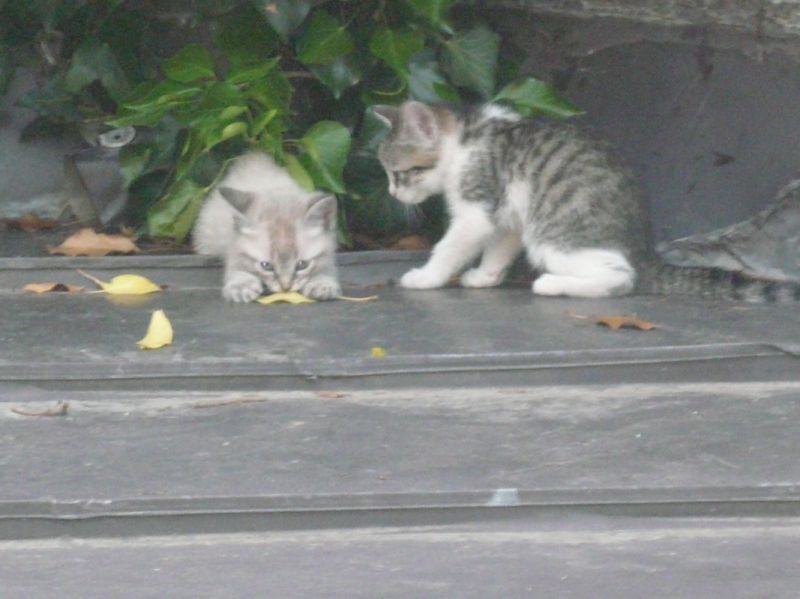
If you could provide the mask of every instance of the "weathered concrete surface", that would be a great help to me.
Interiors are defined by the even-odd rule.
[[[566,15],[583,18],[611,17],[669,26],[726,26],[762,36],[791,37],[800,35],[800,0],[501,0],[490,4],[497,6],[525,8],[535,12]]]
[[[800,531],[797,521],[776,518],[767,522],[682,520],[671,523],[661,519],[619,520],[564,517],[554,520],[515,521],[502,526],[491,524],[226,535],[189,536],[180,538],[104,539],[77,542],[66,539],[41,542],[0,544],[0,575],[4,599],[90,599],[125,598],[148,599],[222,599],[256,597],[307,599],[312,596],[333,599],[415,598],[510,599],[550,598],[591,599],[755,598],[791,599],[797,596],[800,578],[796,565]]]

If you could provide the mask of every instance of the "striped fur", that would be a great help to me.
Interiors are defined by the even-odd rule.
[[[440,287],[481,255],[480,264],[462,274],[462,284],[473,288],[500,284],[510,263],[523,250],[532,266],[542,274],[534,281],[532,292],[543,295],[565,295],[577,297],[607,297],[632,293],[689,294],[750,301],[796,301],[800,293],[800,284],[760,280],[717,269],[683,268],[662,264],[654,252],[640,188],[629,171],[615,157],[607,145],[567,123],[522,118],[506,108],[494,105],[462,109],[408,102],[399,107],[375,106],[375,112],[391,129],[379,149],[379,158],[388,175],[390,193],[403,203],[416,204],[435,194],[444,194],[451,218],[450,226],[426,265],[403,275],[401,286],[419,289]]]

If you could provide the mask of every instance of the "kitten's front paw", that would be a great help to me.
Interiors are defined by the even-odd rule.
[[[469,270],[464,273],[460,280],[463,287],[479,288],[498,286],[502,282],[503,276],[503,272],[495,273],[484,270],[478,267]]]
[[[227,282],[223,288],[222,295],[228,301],[236,303],[245,303],[252,302],[261,295],[263,288],[261,281],[254,276],[250,275],[245,276],[244,275],[234,278]]]
[[[442,287],[448,280],[438,275],[423,267],[410,270],[402,276],[400,280],[400,285],[405,288],[414,289],[430,289]]]
[[[337,298],[341,295],[341,288],[337,280],[325,277],[309,281],[303,289],[303,294],[311,298],[319,300],[329,300]]]

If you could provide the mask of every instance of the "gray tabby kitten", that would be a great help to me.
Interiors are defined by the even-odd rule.
[[[461,274],[461,284],[467,287],[488,287],[500,284],[514,258],[524,249],[531,265],[541,273],[531,286],[534,294],[554,296],[605,297],[631,293],[696,294],[747,300],[800,300],[800,284],[754,279],[741,273],[712,268],[685,268],[663,264],[655,255],[642,205],[642,193],[629,172],[614,159],[605,144],[583,134],[572,124],[523,118],[505,107],[494,105],[459,110],[443,106],[408,101],[399,107],[379,106],[373,110],[391,129],[379,149],[379,158],[389,178],[389,192],[402,203],[416,204],[435,194],[444,194],[451,218],[450,226],[423,267],[408,271],[399,282],[405,288],[424,289],[442,287],[481,254],[480,264]]]
[[[217,187],[210,193],[200,211],[193,233],[194,249],[201,254],[221,256],[224,260],[223,298],[235,302],[251,302],[261,294],[265,286],[271,292],[296,291],[313,298],[322,300],[333,299],[341,294],[335,262],[336,242],[336,197],[328,194],[308,192],[299,187],[286,170],[278,166],[267,154],[255,152],[237,158]]]

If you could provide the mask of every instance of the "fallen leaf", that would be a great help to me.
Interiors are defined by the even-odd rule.
[[[136,343],[140,349],[157,349],[171,344],[173,340],[173,329],[163,310],[155,310],[152,315],[145,337]]]
[[[380,347],[375,347],[371,348],[371,357],[374,358],[378,359],[383,358],[386,356],[386,351],[384,348]]]
[[[424,237],[417,235],[410,235],[401,238],[388,247],[389,250],[408,251],[413,251],[426,250],[431,248],[431,243]]]
[[[365,302],[378,300],[380,296],[374,295],[369,296],[360,297],[344,296],[337,296],[336,300],[352,302]]]
[[[105,292],[114,295],[143,295],[158,292],[163,289],[145,277],[134,274],[127,274],[115,276],[108,282],[103,281],[81,270],[76,271],[96,284]]]
[[[46,283],[31,283],[24,286],[23,291],[36,294],[51,293],[56,293],[60,292],[67,293],[79,293],[83,291],[83,287],[59,283],[53,283],[50,282]]]
[[[294,305],[312,303],[318,301],[307,297],[297,292],[277,292],[268,295],[259,297],[256,302],[265,305],[269,305],[277,303],[288,303]],[[363,302],[374,301],[380,298],[376,295],[359,297],[345,296],[338,296],[334,299],[349,302]]]
[[[659,327],[655,324],[641,319],[635,315],[617,316],[603,316],[599,317],[589,316],[584,316],[571,313],[569,315],[574,318],[589,320],[601,326],[605,326],[613,330],[618,330],[624,328],[629,328],[644,331],[649,331]]]
[[[60,245],[56,247],[48,247],[48,253],[69,256],[103,256],[114,253],[120,253],[125,254],[136,253],[140,251],[131,239],[123,235],[111,235],[98,233],[89,228],[83,228],[68,238]]]
[[[53,220],[43,219],[35,215],[27,214],[18,219],[3,219],[2,222],[12,229],[17,229],[31,233],[46,230],[54,230],[59,224],[58,222]]]
[[[138,236],[135,229],[129,226],[120,226],[120,234],[123,236],[132,240],[135,240]]]
[[[255,301],[264,305],[269,305],[277,303],[287,303],[295,305],[301,304],[314,303],[317,301],[307,297],[297,292],[288,292],[279,292],[260,297]]]
[[[64,401],[58,401],[54,407],[38,412],[32,412],[13,407],[9,409],[14,413],[25,416],[42,417],[66,416],[68,409],[68,403]]]
[[[318,397],[325,399],[338,399],[343,398],[348,396],[349,394],[337,392],[323,391],[318,393]]]

